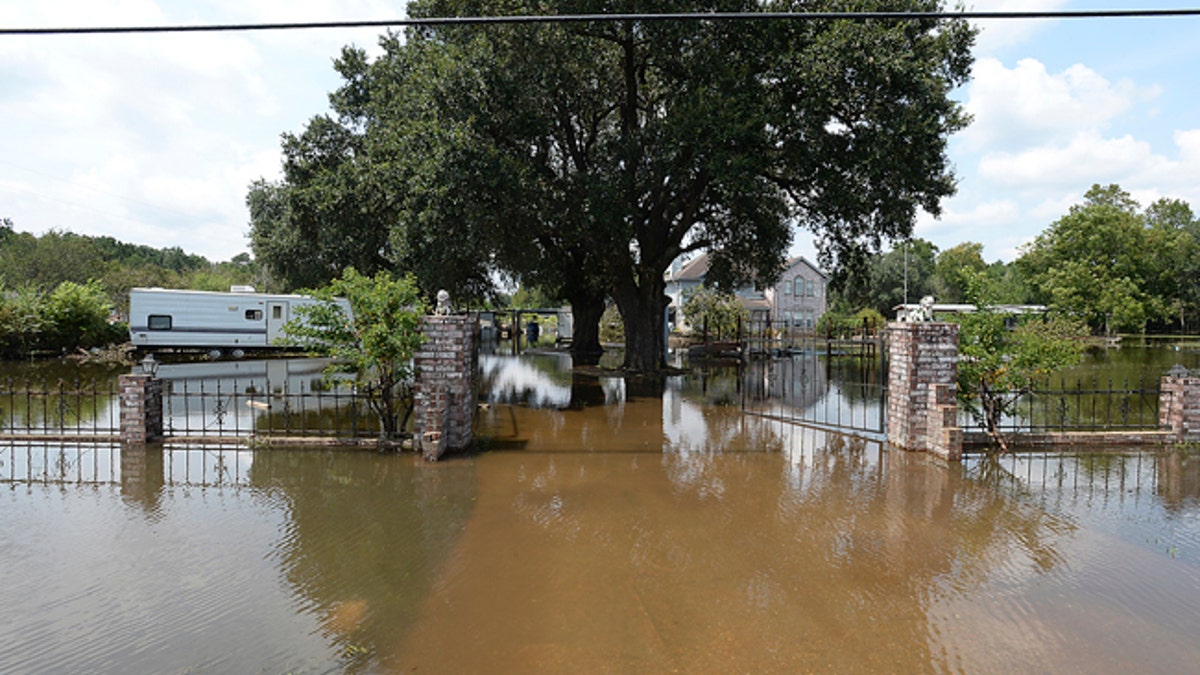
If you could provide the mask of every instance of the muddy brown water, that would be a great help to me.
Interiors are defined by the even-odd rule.
[[[657,388],[612,378],[578,380],[542,358],[484,360],[492,393],[480,416],[483,451],[428,466],[411,456],[332,450],[171,449],[133,461],[105,448],[0,446],[0,553],[0,672],[434,672],[438,673],[1017,672],[1175,672],[1192,670],[1200,654],[1200,458],[1190,454],[1025,455],[948,467],[919,456],[888,452],[878,444],[742,415],[735,403],[739,383],[725,376],[676,378]]]

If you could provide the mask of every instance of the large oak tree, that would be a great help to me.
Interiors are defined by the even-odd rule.
[[[885,240],[909,236],[918,208],[935,214],[955,186],[945,153],[948,136],[967,122],[949,92],[969,77],[973,31],[963,21],[928,19],[626,20],[546,24],[425,26],[383,39],[384,54],[372,61],[358,50],[346,50],[337,64],[347,83],[331,97],[339,119],[317,118],[309,127],[338,124],[357,141],[334,168],[314,177],[289,171],[280,190],[294,194],[339,184],[339,168],[352,167],[368,224],[326,192],[316,191],[330,206],[319,226],[375,242],[376,235],[355,228],[387,228],[388,240],[380,254],[429,283],[432,267],[451,277],[478,279],[488,266],[561,291],[583,317],[596,316],[605,297],[615,300],[625,323],[627,368],[650,371],[663,367],[664,272],[679,255],[699,249],[711,252],[713,282],[772,284],[799,224],[816,234],[822,264],[848,271]],[[408,6],[411,17],[635,12],[639,4],[614,0],[417,0]],[[654,3],[656,13],[872,10],[937,11],[939,0],[823,0],[780,2],[745,0],[679,0]],[[294,198],[275,212],[304,223],[302,199]],[[300,136],[285,143],[289,161],[310,159]]]

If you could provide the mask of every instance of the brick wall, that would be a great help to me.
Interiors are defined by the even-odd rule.
[[[1178,442],[1200,442],[1200,377],[1187,375],[1168,375],[1161,378],[1160,393],[1159,418],[1160,424],[1174,434]]]
[[[472,443],[476,406],[474,386],[474,352],[475,320],[469,316],[427,316],[422,319],[421,330],[427,340],[413,358],[416,372],[414,422],[414,445],[427,459],[435,461],[447,450],[466,450]]]
[[[958,344],[958,324],[939,322],[895,322],[888,325],[889,347],[889,368],[887,426],[888,443],[903,450],[931,452],[950,460],[960,460],[962,449],[962,431],[957,427],[956,411]]]

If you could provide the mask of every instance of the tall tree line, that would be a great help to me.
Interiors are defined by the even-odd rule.
[[[1026,246],[1012,263],[983,261],[981,244],[968,241],[942,251],[930,241],[916,238],[870,259],[864,274],[853,277],[834,297],[835,311],[844,313],[868,306],[887,316],[894,316],[894,307],[904,301],[915,302],[927,294],[944,303],[973,302],[982,298],[992,303],[1040,304],[1084,322],[1097,335],[1120,332],[1197,332],[1200,326],[1200,221],[1184,200],[1164,198],[1144,207],[1118,185],[1093,185],[1082,200]]]
[[[52,231],[39,235],[16,231],[13,221],[3,217],[0,221],[0,359],[39,353],[54,354],[79,348],[89,348],[127,340],[128,332],[114,320],[127,310],[129,289],[136,286],[155,286],[209,290],[227,290],[230,285],[253,283],[261,275],[246,253],[230,261],[215,264],[200,256],[187,253],[177,247],[159,249],[122,242],[111,237],[92,237],[64,231]]]

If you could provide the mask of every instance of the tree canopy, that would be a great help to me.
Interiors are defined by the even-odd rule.
[[[1196,257],[1200,244],[1200,225],[1185,202],[1163,198],[1144,210],[1128,193],[1116,185],[1094,186],[1087,193],[1083,203],[1076,205],[1024,249],[1018,263],[1030,280],[1039,300],[1084,319],[1094,331],[1111,334],[1117,331],[1143,331],[1148,323],[1176,317],[1181,325],[1199,310],[1194,273],[1200,272]]]
[[[614,300],[624,318],[627,368],[653,371],[663,366],[664,272],[681,253],[709,250],[713,282],[771,284],[779,273],[797,224],[814,232],[825,267],[852,270],[886,240],[908,237],[919,208],[936,215],[955,184],[945,152],[948,137],[968,120],[949,93],[968,78],[974,32],[964,21],[927,19],[901,21],[601,21],[560,24],[420,27],[382,38],[383,54],[372,62],[362,50],[345,49],[336,66],[346,81],[331,97],[335,116],[315,117],[300,136],[285,136],[285,180],[252,187],[250,201],[266,205],[251,216],[254,249],[260,260],[282,276],[307,257],[306,271],[333,277],[341,266],[354,264],[366,273],[388,268],[414,272],[426,291],[444,287],[462,298],[487,293],[494,269],[567,298],[575,309],[577,333],[598,321],[605,297]],[[411,17],[626,12],[636,8],[627,2],[580,0],[542,3],[483,0],[417,0],[408,5]],[[939,9],[939,0],[775,2],[743,0],[673,0],[654,6],[660,12],[724,12]]]

